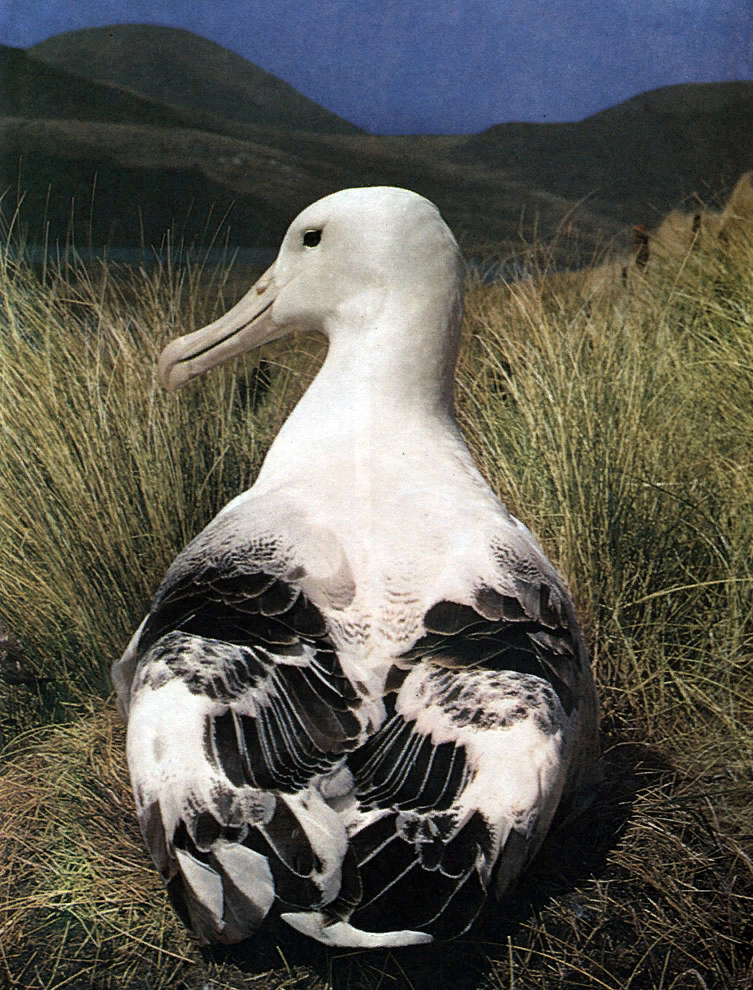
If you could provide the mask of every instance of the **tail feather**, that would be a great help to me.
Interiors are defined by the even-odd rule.
[[[175,848],[176,873],[168,883],[168,892],[174,907],[184,923],[195,931],[202,943],[216,942],[233,943],[248,937],[263,921],[276,899],[275,884],[267,857],[239,843],[221,839],[214,843],[208,855],[201,854],[195,855],[185,849]]]
[[[176,848],[175,852],[182,882],[180,886],[174,885],[172,893],[174,898],[178,897],[190,921],[191,926],[201,941],[207,943],[221,938],[223,927],[223,918],[224,902],[222,881],[217,871],[185,850]]]
[[[222,872],[223,904],[223,941],[234,942],[244,938],[261,924],[275,901],[275,885],[267,858],[243,845],[225,841],[218,841],[213,848],[213,858],[216,865]]]
[[[370,949],[377,948],[388,948],[427,943],[432,941],[432,937],[428,934],[411,930],[392,930],[376,933],[364,931],[345,921],[332,922],[327,916],[319,912],[302,912],[298,913],[282,913],[282,920],[301,933],[329,946]]]
[[[376,932],[392,929],[413,929],[441,939],[452,938],[466,931],[477,917],[485,902],[488,882],[495,853],[494,830],[477,811],[464,821],[449,813],[422,814],[393,812],[383,816],[353,836],[351,841],[358,852],[359,868],[363,885],[363,897],[350,918],[359,929]]]
[[[234,824],[223,824],[217,806],[210,812],[189,801],[173,833],[166,840],[164,821],[158,800],[146,806],[140,816],[143,836],[167,884],[171,900],[183,921],[205,941],[235,942],[247,937],[257,929],[276,901],[292,908],[307,909],[322,907],[337,899],[346,914],[361,897],[356,865],[348,855],[344,824],[314,790],[305,796],[271,795],[274,811],[266,823],[248,824],[241,830]]]

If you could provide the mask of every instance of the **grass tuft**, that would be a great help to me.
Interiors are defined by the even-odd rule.
[[[110,265],[60,265],[39,276],[6,253],[0,260],[0,497],[0,618],[26,646],[25,663],[37,686],[33,696],[19,693],[0,712],[0,735],[8,738],[37,720],[64,717],[66,706],[82,706],[93,694],[105,697],[110,689],[109,669],[139,623],[170,560],[231,497],[251,484],[265,451],[306,381],[306,359],[288,348],[282,364],[256,358],[208,377],[209,387],[167,395],[156,382],[155,361],[166,342],[217,317],[226,304],[226,279],[207,277],[201,269],[174,269],[169,262],[133,271]]]

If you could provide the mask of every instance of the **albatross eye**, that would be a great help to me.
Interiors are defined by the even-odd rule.
[[[302,238],[303,245],[308,248],[312,248],[318,245],[321,239],[321,229],[310,229],[305,231]]]

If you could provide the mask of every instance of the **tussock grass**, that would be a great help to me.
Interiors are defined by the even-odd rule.
[[[216,317],[228,305],[222,276],[210,277],[199,268],[175,270],[168,262],[132,272],[109,265],[61,265],[44,273],[44,281],[5,255],[0,270],[0,534],[0,616],[26,646],[26,664],[37,681],[36,700],[6,705],[0,715],[0,728],[7,737],[25,726],[24,712],[34,710],[32,721],[109,692],[109,668],[138,624],[170,560],[228,499],[250,485],[262,456],[307,379],[254,357],[235,374],[228,368],[213,376],[208,390],[191,390],[167,396],[156,382],[155,362],[165,342]],[[289,348],[287,354],[299,370],[308,363]],[[263,404],[263,417],[245,414]]]
[[[469,314],[480,373],[471,361],[463,370],[461,390],[463,425],[490,480],[513,511],[532,527],[570,580],[589,636],[602,689],[620,689],[646,724],[675,697],[681,720],[688,704],[724,723],[740,718],[748,703],[740,685],[751,686],[746,666],[753,640],[753,495],[750,436],[753,393],[751,320],[753,287],[742,258],[737,282],[729,281],[720,302],[719,280],[688,272],[693,281],[661,283],[633,309],[629,296],[619,300],[624,312],[616,311],[614,294],[569,306],[559,298],[532,308],[529,287],[478,287],[471,292]]]
[[[478,461],[503,500],[534,530],[571,585],[590,645],[603,705],[604,782],[592,807],[557,828],[513,899],[457,944],[378,953],[331,953],[284,930],[267,932],[244,948],[200,951],[176,921],[140,842],[125,768],[124,731],[108,698],[107,669],[127,643],[172,556],[233,495],[251,482],[269,442],[315,368],[316,354],[290,344],[211,374],[197,387],[166,397],[154,382],[154,362],[164,342],[211,319],[237,297],[224,275],[163,265],[139,271],[59,265],[40,274],[4,254],[0,273],[0,618],[22,643],[27,683],[0,684],[1,722],[8,743],[0,770],[0,963],[9,986],[254,987],[589,988],[616,990],[753,990],[753,266],[753,249],[742,241],[724,249],[706,247],[653,266],[649,279],[611,280],[603,273],[516,283],[469,283],[466,336],[459,375],[459,415]]]
[[[125,741],[125,727],[99,704],[80,719],[25,735],[6,751],[0,786],[4,823],[0,836],[0,860],[8,865],[2,870],[2,933],[3,959],[10,986],[60,986],[73,976],[76,985],[99,985],[100,976],[117,969],[120,986],[129,986],[133,971],[145,960],[169,982],[181,962],[190,960],[188,939],[161,894],[161,884],[145,856],[134,811],[127,771],[122,758]]]

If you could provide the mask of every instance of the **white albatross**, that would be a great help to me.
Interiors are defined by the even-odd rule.
[[[462,311],[463,265],[455,240],[432,203],[411,191],[382,187],[343,190],[312,204],[291,223],[274,264],[236,306],[216,322],[168,345],[159,361],[161,382],[176,390],[214,365],[296,330],[319,331],[330,341],[324,366],[276,437],[253,487],[231,501],[171,564],[148,615],[113,670],[120,712],[128,719],[127,756],[142,834],[177,911],[202,941],[235,942],[248,936],[267,918],[277,918],[325,944],[364,947],[396,946],[454,937],[470,928],[490,891],[503,897],[532,859],[556,814],[589,786],[597,756],[597,697],[569,592],[527,528],[509,514],[480,476],[453,416],[453,385]]]

